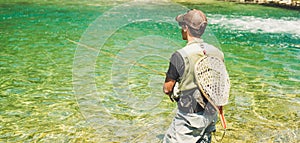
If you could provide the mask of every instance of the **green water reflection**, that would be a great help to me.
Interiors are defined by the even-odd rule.
[[[99,99],[78,105],[79,99],[74,95],[73,76],[73,63],[77,45],[67,39],[79,41],[84,32],[97,17],[122,2],[102,2],[98,1],[86,2],[53,1],[49,2],[40,1],[24,2],[0,2],[0,121],[0,142],[159,142],[172,119],[176,106],[160,91],[164,77],[148,69],[142,68],[140,64],[146,65],[156,71],[165,72],[168,65],[168,56],[144,56],[135,61],[121,78],[127,81],[120,85],[114,83],[113,75],[119,73],[112,71],[120,66],[116,64],[116,57],[126,58],[126,46],[133,45],[137,38],[149,35],[157,35],[169,39],[177,46],[168,49],[155,47],[161,52],[169,55],[177,48],[186,44],[181,40],[180,30],[177,26],[168,23],[148,22],[137,22],[126,25],[116,31],[105,43],[101,49],[112,55],[99,53],[95,69],[95,78]],[[299,65],[300,57],[300,33],[294,23],[300,23],[299,11],[295,11],[252,5],[242,5],[215,1],[201,4],[189,3],[181,3],[190,8],[199,8],[207,12],[209,20],[213,22],[209,27],[218,40],[225,55],[225,59],[231,79],[232,86],[229,106],[225,106],[228,129],[224,142],[299,142],[300,110],[300,69]],[[221,17],[224,23],[242,19],[250,24],[240,27],[229,22],[227,27],[218,21]],[[275,27],[280,25],[283,20],[287,24],[291,24],[290,29],[279,30]],[[124,96],[116,91],[123,90],[122,86],[129,88]],[[251,22],[261,28],[255,31],[251,31]],[[153,49],[144,48],[143,54],[152,53]],[[89,110],[82,110],[82,105],[89,106]],[[150,41],[154,47],[160,45],[154,41]],[[84,113],[90,113],[91,117],[87,117]],[[130,101],[133,97],[137,102]],[[101,119],[94,118],[101,115]],[[140,54],[132,52],[133,55]]]

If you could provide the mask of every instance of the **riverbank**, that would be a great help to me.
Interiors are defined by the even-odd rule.
[[[283,8],[288,9],[296,10],[300,11],[300,1],[295,2],[290,4],[289,3],[285,3],[275,2],[271,1],[273,2],[263,3],[258,3],[261,5],[275,7]]]
[[[210,14],[218,14],[231,13],[232,15],[253,16],[267,18],[290,17],[295,17],[300,18],[298,11],[293,10],[274,7],[260,5],[258,4],[248,4],[244,3],[244,4],[236,2],[231,2],[212,0],[192,0],[188,2],[184,0],[175,0],[172,2],[175,2],[183,5],[189,8],[189,9],[193,9],[194,8],[203,10],[205,13]],[[230,9],[227,8],[230,7]]]
[[[229,0],[230,1],[236,2],[244,4],[257,4],[265,6],[277,7],[281,8],[297,10],[300,10],[300,1],[298,0]],[[226,0],[224,0],[226,1],[228,1]]]
[[[184,0],[173,0],[173,2],[180,3],[201,4],[215,4],[219,2],[227,2],[240,4],[253,5],[260,5],[264,6],[273,7],[281,8],[295,10],[300,10],[300,0],[281,0],[283,1],[275,0],[192,0],[188,1]]]

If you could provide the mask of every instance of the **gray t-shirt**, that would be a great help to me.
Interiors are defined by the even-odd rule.
[[[180,76],[181,78],[184,72],[185,67],[183,58],[182,57],[179,52],[176,52],[172,54],[170,61],[169,68],[166,74],[168,78],[170,78],[177,81],[178,81]]]

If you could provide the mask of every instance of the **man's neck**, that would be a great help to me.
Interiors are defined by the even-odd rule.
[[[194,41],[194,37],[188,35],[187,38],[187,42],[189,43],[193,41]]]
[[[199,38],[191,36],[187,36],[187,42],[190,43],[194,41],[200,40],[202,38]]]

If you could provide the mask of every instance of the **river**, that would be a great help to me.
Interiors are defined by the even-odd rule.
[[[300,124],[300,25],[300,16],[299,11],[252,5],[217,1],[183,2],[176,3],[168,2],[155,2],[95,1],[49,1],[34,0],[27,2],[19,0],[11,2],[0,1],[0,137],[0,142],[160,142],[176,111],[176,104],[171,102],[162,91],[162,85],[170,56],[176,50],[184,46],[186,42],[181,40],[180,29],[174,20],[175,16],[192,8],[201,9],[207,14],[209,25],[203,38],[207,42],[220,48],[225,53],[225,61],[231,80],[231,87],[229,104],[225,106],[225,116],[227,120],[228,128],[223,142],[300,142]],[[216,137],[220,138],[223,130],[218,122]]]

